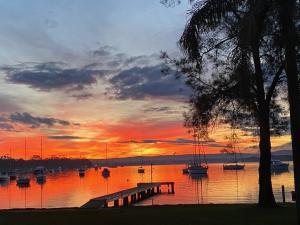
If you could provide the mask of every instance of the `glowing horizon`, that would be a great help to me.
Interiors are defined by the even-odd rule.
[[[174,56],[180,55],[177,43],[187,20],[187,2],[183,2],[176,7],[165,8],[159,1],[133,0],[129,3],[109,0],[97,1],[63,1],[56,0],[44,2],[29,0],[25,4],[20,1],[7,1],[0,3],[0,25],[2,32],[0,39],[1,52],[0,57],[0,136],[0,155],[10,155],[10,147],[14,158],[24,157],[24,139],[27,139],[27,158],[40,154],[40,136],[44,137],[43,157],[55,156],[66,157],[104,158],[104,143],[109,143],[108,158],[119,157],[138,156],[141,148],[144,156],[157,155],[192,154],[191,136],[183,126],[183,115],[191,92],[182,79],[176,79],[174,75],[162,76],[161,71],[164,67],[163,62],[160,58],[160,52],[165,51]],[[221,126],[211,134],[214,141],[205,145],[207,153],[218,153],[227,144],[224,138],[230,130]],[[252,149],[255,139],[248,134],[241,137],[240,146],[242,152],[256,152],[257,148]],[[287,136],[273,138],[274,148],[288,144],[291,139]]]

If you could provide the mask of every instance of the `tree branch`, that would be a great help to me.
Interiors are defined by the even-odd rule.
[[[284,68],[284,62],[283,62],[279,69],[274,76],[271,86],[269,88],[268,92],[266,96],[266,100],[267,104],[270,104],[271,100],[272,97],[275,90],[276,86],[278,83],[280,79],[280,75],[281,75]]]

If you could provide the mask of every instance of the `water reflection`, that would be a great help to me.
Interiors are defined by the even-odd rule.
[[[248,163],[245,170],[233,171],[223,171],[222,164],[211,164],[209,167],[208,176],[190,176],[182,173],[183,165],[173,165],[153,166],[152,171],[152,176],[150,166],[145,166],[145,173],[137,173],[138,166],[110,168],[111,176],[107,178],[101,176],[102,169],[95,170],[94,168],[86,170],[84,177],[80,178],[77,171],[66,171],[58,173],[48,174],[46,182],[37,182],[34,176],[30,177],[32,181],[29,187],[25,187],[21,188],[16,185],[16,181],[11,181],[0,186],[0,208],[17,208],[30,207],[34,208],[45,207],[75,207],[83,204],[92,198],[108,194],[128,188],[134,187],[138,182],[164,181],[175,181],[175,195],[163,194],[139,203],[144,205],[155,204],[186,204],[223,203],[236,203],[257,202],[258,192],[258,175],[257,177],[258,165],[255,163]],[[290,194],[293,189],[293,172],[284,172],[286,173],[272,174],[272,181],[274,189],[274,193],[277,200],[281,202],[281,185],[285,185],[286,195],[286,200],[291,202],[291,196]]]

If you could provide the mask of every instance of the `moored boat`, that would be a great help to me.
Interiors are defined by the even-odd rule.
[[[36,180],[38,184],[42,184],[46,182],[46,175],[44,174],[39,174],[36,176]]]
[[[79,170],[78,168],[79,176],[81,177],[85,176],[85,169],[84,168],[80,168]]]
[[[188,168],[188,171],[190,175],[194,175],[197,174],[202,175],[206,175],[207,173],[208,167],[209,166],[200,164],[198,165],[193,165]]]
[[[141,165],[138,169],[138,173],[145,173],[145,170]]]
[[[18,178],[16,182],[19,187],[26,187],[30,185],[30,178],[25,176],[22,176]]]
[[[33,172],[35,174],[33,175],[44,174],[46,173],[46,168],[43,166],[39,166],[35,168]]]
[[[227,163],[223,164],[223,169],[226,170],[243,170],[245,166],[244,164],[240,164],[236,162],[232,162],[234,163]]]
[[[17,176],[16,171],[10,171],[9,170],[8,175],[11,181],[12,180],[16,180]]]
[[[106,168],[103,168],[102,172],[102,176],[105,178],[109,177],[110,176],[110,172],[108,168],[104,167]]]
[[[285,172],[289,170],[289,163],[283,163],[282,161],[278,160],[271,160],[271,171],[274,172]]]
[[[2,183],[7,182],[10,178],[7,172],[1,172],[0,175],[0,182]]]
[[[102,175],[104,178],[108,178],[110,175],[110,170],[106,167],[104,167],[102,171]],[[106,145],[106,159],[105,160],[107,166],[107,143]]]

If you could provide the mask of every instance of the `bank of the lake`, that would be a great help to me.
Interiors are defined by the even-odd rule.
[[[117,208],[110,208],[99,210],[86,210],[74,208],[72,209],[44,209],[8,210],[4,210],[0,211],[0,224],[17,225],[80,225],[84,224],[123,225],[197,225],[201,224],[210,225],[280,225],[285,224],[292,225],[296,224],[296,211],[294,203],[285,204],[273,209],[260,208],[253,204],[221,204],[217,205],[213,204],[205,205],[176,205],[152,206]]]

